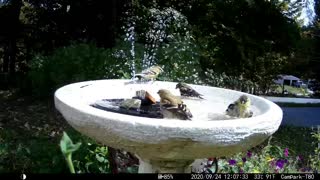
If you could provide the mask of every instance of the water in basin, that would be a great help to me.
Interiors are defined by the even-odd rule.
[[[182,97],[182,99],[187,106],[190,110],[193,116],[192,121],[209,121],[220,120],[235,119],[226,115],[225,112],[229,104],[236,100],[240,95],[226,98],[226,96],[218,93],[209,92],[197,87],[192,87],[201,94],[204,94],[203,99]],[[175,95],[180,96],[180,93],[178,89],[175,89],[175,83],[164,84],[160,84],[156,82],[142,83],[126,83],[126,81],[120,89],[117,85],[113,86],[104,87],[95,86],[101,90],[105,90],[104,96],[97,98],[93,104],[102,100],[119,100],[119,98],[132,98],[137,90],[146,90],[159,102],[160,99],[157,93],[159,89],[167,89],[171,91]],[[144,117],[159,118],[163,117],[156,115],[159,110],[159,105],[157,105],[152,109],[156,112],[149,113],[149,116],[145,114],[139,114],[134,111],[129,112],[119,111],[119,107],[115,107],[116,110],[109,109],[105,109],[113,112],[131,115],[136,115]],[[260,114],[259,109],[252,103],[251,109],[253,112],[254,116]],[[116,97],[110,97],[108,91],[116,91],[118,92]],[[98,108],[100,107],[94,106]]]

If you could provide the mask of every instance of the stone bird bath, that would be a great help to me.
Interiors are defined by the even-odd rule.
[[[136,90],[144,89],[151,93],[154,98],[159,102],[159,97],[157,91],[161,88],[168,89],[178,96],[179,92],[175,87],[177,83],[171,82],[157,81],[151,84],[128,84],[129,80],[117,80],[107,80],[87,81],[78,83],[70,84],[60,88],[56,91],[54,96],[55,106],[71,126],[81,133],[90,137],[106,145],[114,148],[121,149],[136,154],[140,159],[139,173],[172,173],[191,172],[190,164],[196,159],[211,157],[227,156],[238,152],[245,151],[261,143],[276,131],[279,127],[281,123],[283,115],[282,110],[275,104],[270,101],[258,96],[247,94],[251,100],[254,117],[243,119],[233,119],[227,118],[223,114],[229,104],[236,100],[239,96],[246,93],[231,90],[213,87],[196,85],[191,85],[195,90],[204,95],[205,100],[192,100],[188,99],[184,100],[194,116],[192,121],[186,121],[180,120],[151,118],[128,115],[102,110],[89,105],[100,99],[130,98],[134,95]]]

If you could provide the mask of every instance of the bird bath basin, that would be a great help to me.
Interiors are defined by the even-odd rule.
[[[135,95],[135,91],[143,89],[148,91],[159,102],[159,98],[157,91],[162,88],[170,90],[174,95],[179,95],[179,90],[175,89],[177,83],[173,82],[156,81],[151,84],[129,84],[129,80],[98,80],[96,81],[88,81],[66,85],[55,92],[55,105],[58,110],[72,127],[83,134],[88,136],[106,145],[117,149],[121,149],[136,154],[140,159],[139,173],[150,173],[159,172],[163,173],[186,172],[191,172],[190,165],[195,159],[211,157],[216,157],[227,156],[238,152],[245,151],[261,143],[276,131],[279,127],[281,123],[283,114],[281,109],[275,104],[264,98],[248,94],[247,95],[251,100],[253,117],[242,119],[229,119],[223,114],[230,103],[234,102],[241,95],[246,93],[231,90],[207,86],[191,85],[195,90],[204,95],[204,100],[198,100],[186,99],[184,101],[192,112],[193,116],[192,121],[142,117],[101,110],[90,105],[98,100],[105,99],[130,98]]]

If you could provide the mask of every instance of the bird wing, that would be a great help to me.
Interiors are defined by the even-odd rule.
[[[199,97],[203,95],[199,93],[190,87],[182,87],[180,88],[182,95],[187,96],[195,96]]]
[[[163,98],[161,98],[160,101],[161,104],[169,106],[169,105],[172,106],[172,104],[170,100]]]
[[[239,115],[239,109],[238,104],[234,103],[231,104],[230,103],[226,111],[226,114],[233,117],[238,117]]]
[[[150,74],[154,75],[159,74],[159,70],[160,71],[157,67],[152,67],[144,70],[140,73],[138,74]]]
[[[135,74],[135,77],[142,78],[154,78],[158,76],[160,72],[155,68],[148,68],[150,69],[146,69],[142,71],[139,73]]]
[[[191,119],[193,116],[190,111],[185,105],[181,105],[181,104],[177,106],[172,105],[168,104],[164,104],[162,107],[166,109],[168,111],[172,113],[176,116],[185,120],[191,120]]]

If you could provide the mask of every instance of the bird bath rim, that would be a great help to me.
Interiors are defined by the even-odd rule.
[[[246,126],[260,123],[265,122],[268,117],[273,116],[277,114],[282,117],[282,111],[280,107],[274,103],[267,99],[254,95],[234,90],[204,85],[200,85],[190,84],[194,87],[201,87],[226,91],[226,93],[235,93],[241,95],[246,95],[250,98],[254,98],[260,101],[263,101],[265,106],[265,111],[261,114],[248,118],[222,119],[217,119],[210,121],[187,121],[175,119],[163,119],[144,117],[135,116],[124,114],[108,111],[106,111],[93,107],[88,103],[79,103],[79,101],[68,101],[62,100],[63,90],[73,87],[85,88],[93,85],[96,83],[112,81],[116,82],[117,81],[125,83],[131,81],[126,79],[109,79],[105,80],[97,80],[78,82],[66,85],[57,89],[54,95],[55,101],[58,100],[71,108],[75,110],[95,116],[99,116],[110,120],[121,121],[129,123],[140,123],[145,125],[156,126],[154,125],[163,126],[165,125],[173,128],[177,127],[182,128],[206,128],[228,127],[232,126],[237,127],[242,126]],[[179,82],[159,81],[155,82],[162,83],[169,83],[176,84]],[[228,123],[220,123],[224,121],[228,121]],[[71,98],[70,100],[76,100]]]
[[[104,144],[117,149],[122,149],[134,153],[139,156],[140,161],[139,170],[140,173],[161,172],[165,173],[172,172],[185,172],[189,164],[195,159],[205,158],[215,156],[225,156],[237,152],[246,150],[259,144],[264,140],[275,132],[280,126],[283,114],[280,107],[268,100],[257,96],[232,90],[208,86],[190,85],[196,88],[204,88],[198,92],[203,94],[205,99],[211,93],[225,97],[225,93],[230,93],[227,97],[228,103],[232,103],[230,99],[237,98],[241,95],[246,94],[257,106],[261,107],[264,112],[250,118],[206,121],[199,121],[193,118],[191,121],[168,119],[161,119],[135,116],[106,111],[90,106],[94,101],[109,98],[117,98],[125,96],[123,93],[134,93],[124,88],[125,83],[131,80],[112,79],[110,80],[101,80],[80,82],[67,85],[60,88],[55,92],[55,106],[61,113],[71,126],[80,132]],[[151,86],[160,88],[169,87],[174,89],[176,82],[156,81]],[[158,101],[160,97],[155,97]]]

